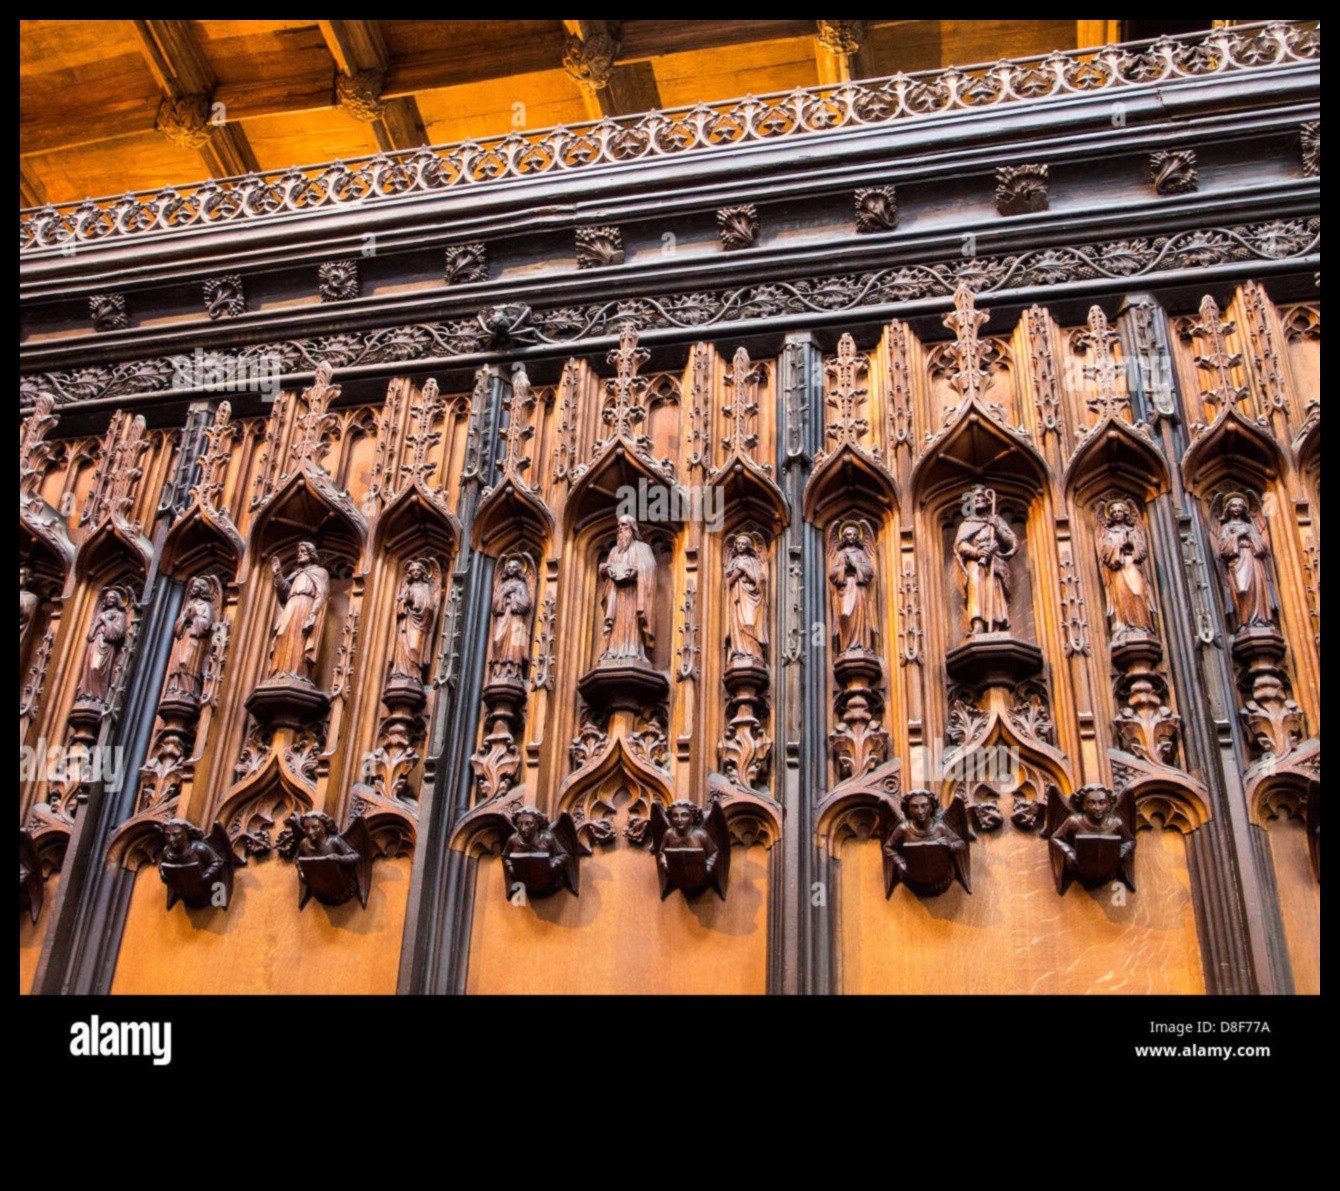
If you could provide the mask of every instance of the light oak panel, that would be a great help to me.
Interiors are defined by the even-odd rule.
[[[1075,886],[1063,899],[1055,893],[1046,843],[1007,827],[973,844],[973,896],[956,887],[940,898],[920,900],[902,886],[885,902],[879,844],[848,841],[841,854],[841,912],[843,991],[849,994],[912,995],[1057,994],[1202,994],[1205,990],[1183,838],[1173,831],[1141,831],[1136,870],[1137,894],[1127,894],[1126,906],[1114,905],[1111,891],[1090,894]]]
[[[479,864],[468,987],[470,994],[762,995],[766,990],[769,859],[763,848],[734,849],[728,902],[707,893],[691,904],[678,892],[662,904],[652,855],[622,847],[582,860],[580,899],[564,894],[522,907],[513,906],[506,897],[500,859],[489,859]]]
[[[395,992],[400,943],[410,878],[409,860],[379,861],[373,866],[371,894],[366,912],[355,901],[332,910],[313,902],[298,913],[298,880],[293,866],[275,858],[237,870],[233,903],[226,912],[187,909],[182,905],[165,912],[165,890],[155,868],[139,872],[112,989],[115,995],[293,995],[298,994],[389,995]]]

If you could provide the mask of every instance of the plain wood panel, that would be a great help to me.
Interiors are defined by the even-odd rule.
[[[1299,819],[1274,819],[1268,825],[1267,832],[1296,990],[1300,995],[1320,995],[1320,884],[1313,878],[1305,824]]]
[[[1045,842],[1008,827],[973,844],[973,896],[956,887],[938,899],[921,900],[901,886],[885,901],[879,843],[851,841],[842,849],[841,902],[844,992],[851,994],[1202,994],[1205,990],[1183,837],[1172,831],[1141,831],[1135,876],[1139,891],[1119,906],[1108,889],[1092,895],[1075,886],[1063,899],[1056,894]]]
[[[769,858],[763,848],[733,849],[728,901],[723,903],[711,892],[690,903],[678,891],[662,904],[652,855],[620,846],[613,851],[582,860],[580,899],[565,893],[523,907],[513,906],[506,897],[500,859],[489,859],[479,865],[468,989],[473,994],[761,995],[766,991]]]
[[[395,991],[410,873],[409,859],[375,862],[368,910],[363,910],[356,901],[331,910],[313,901],[299,913],[297,876],[293,866],[274,857],[237,870],[233,904],[228,911],[175,909],[165,912],[166,892],[155,869],[146,867],[138,875],[112,990],[114,994],[141,995],[225,994],[288,995],[302,994],[389,995]]]

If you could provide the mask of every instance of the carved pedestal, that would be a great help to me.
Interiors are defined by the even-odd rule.
[[[1041,649],[1031,643],[1020,640],[1007,633],[985,633],[974,636],[946,655],[946,666],[949,677],[955,683],[982,688],[1013,686],[1039,675],[1043,669],[1043,655]]]
[[[1260,627],[1240,630],[1233,640],[1231,652],[1238,669],[1238,685],[1243,697],[1242,718],[1248,734],[1255,747],[1268,759],[1278,759],[1290,753],[1306,736],[1306,724],[1303,711],[1292,698],[1289,679],[1284,664],[1288,644],[1275,628]]]
[[[1114,727],[1120,749],[1157,765],[1172,765],[1176,758],[1178,733],[1181,721],[1168,705],[1167,681],[1158,669],[1163,657],[1163,647],[1159,639],[1150,632],[1129,632],[1112,647],[1112,661],[1118,673],[1114,688],[1118,706]]]
[[[331,697],[308,683],[291,680],[283,682],[271,682],[258,687],[246,701],[246,709],[259,723],[269,728],[299,730],[323,720],[330,710]]]
[[[523,729],[528,692],[525,684],[519,677],[493,677],[483,689],[482,696],[485,708],[484,720],[489,728],[480,748],[472,757],[470,762],[478,783],[482,802],[502,797],[518,785],[522,766],[522,757],[517,740]]]
[[[841,654],[834,663],[834,675],[842,689],[837,697],[835,709],[840,722],[830,735],[830,747],[838,772],[839,782],[861,777],[872,772],[888,760],[891,748],[890,737],[881,722],[884,706],[882,666],[878,657],[861,649]]]
[[[734,785],[747,790],[766,787],[773,742],[764,729],[770,676],[766,666],[756,662],[737,662],[724,672],[723,681],[727,694],[727,725],[718,746],[718,764],[723,775]]]
[[[582,677],[577,684],[579,693],[590,709],[601,715],[617,712],[639,713],[665,702],[669,696],[669,680],[645,662],[607,665],[599,666]]]

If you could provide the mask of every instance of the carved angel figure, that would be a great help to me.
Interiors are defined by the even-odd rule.
[[[965,628],[968,636],[1008,631],[1010,622],[1010,595],[1011,569],[1009,560],[1017,553],[1020,544],[1016,535],[1006,520],[997,514],[996,493],[982,485],[977,485],[963,497],[963,517],[956,534],[953,550],[959,589],[965,605]]]
[[[1144,570],[1149,554],[1145,531],[1129,502],[1120,499],[1099,507],[1096,544],[1106,598],[1106,609],[1113,640],[1118,641],[1132,632],[1152,633],[1154,629],[1154,607]]]
[[[274,628],[270,660],[270,677],[276,679],[296,679],[311,684],[316,667],[330,591],[329,573],[320,564],[317,546],[305,541],[298,546],[296,570],[287,578],[283,576],[279,557],[272,558],[271,564],[274,586],[282,607]]]
[[[632,517],[620,517],[616,543],[598,572],[603,582],[602,600],[605,646],[600,664],[647,663],[647,649],[653,648],[655,639],[654,610],[657,565],[652,547],[641,539],[639,528]]]
[[[1274,627],[1277,607],[1270,571],[1271,552],[1266,539],[1264,524],[1253,514],[1251,505],[1244,495],[1233,493],[1219,499],[1217,552],[1224,566],[1229,589],[1236,611],[1239,630]]]
[[[834,646],[837,654],[856,653],[875,654],[877,641],[876,616],[874,599],[876,570],[873,546],[873,532],[866,523],[846,522],[830,529],[827,563],[833,608]]]
[[[740,534],[734,539],[725,568],[726,622],[727,632],[725,641],[728,666],[742,662],[766,663],[768,642],[768,583],[766,559],[761,557],[757,543],[750,534]]]
[[[967,806],[961,795],[956,797],[948,808],[942,809],[934,795],[927,790],[913,790],[904,795],[898,808],[887,802],[882,807],[883,853],[886,897],[890,897],[899,883],[905,884],[917,896],[935,897],[944,893],[956,882],[971,894],[971,858],[968,841],[970,837]]]
[[[528,558],[513,556],[505,560],[495,585],[491,611],[493,622],[489,648],[490,676],[524,679],[530,656],[531,629],[534,609],[533,565]]]
[[[531,899],[545,898],[566,889],[575,896],[579,896],[579,858],[585,851],[578,838],[575,823],[566,810],[551,827],[548,819],[537,807],[523,807],[511,816],[514,832],[504,845],[502,854],[504,875],[509,899],[521,887]]]
[[[33,589],[33,578],[31,569],[25,566],[20,567],[20,647],[21,653],[29,631],[36,618],[40,603],[40,599]]]
[[[1135,807],[1133,795],[1127,790],[1118,800],[1109,788],[1094,785],[1083,787],[1068,801],[1055,786],[1048,788],[1047,838],[1058,892],[1063,895],[1076,879],[1087,889],[1097,889],[1117,879],[1134,893]]]
[[[357,897],[362,907],[366,910],[370,888],[373,842],[363,819],[355,815],[345,833],[339,833],[335,822],[327,813],[308,811],[297,817],[297,826],[302,835],[296,858],[300,887],[300,911],[314,897],[323,905],[340,906]]]
[[[36,924],[42,909],[44,897],[43,880],[40,861],[31,836],[27,831],[20,830],[20,913],[28,912],[31,923]]]
[[[124,595],[115,588],[104,593],[86,640],[86,648],[77,687],[76,703],[106,706],[110,698],[120,657],[128,637],[129,618]]]
[[[192,908],[213,908],[226,909],[232,897],[234,868],[246,863],[234,853],[226,830],[217,821],[207,839],[201,829],[182,819],[172,819],[163,824],[162,830],[165,844],[158,863],[159,876],[168,889],[167,906],[169,911],[180,901]]]
[[[731,854],[729,832],[720,802],[714,799],[706,815],[699,805],[686,801],[673,802],[668,810],[658,802],[652,804],[650,819],[653,852],[656,856],[663,901],[677,888],[690,898],[711,887],[724,902],[727,892]]]
[[[437,562],[430,560],[414,560],[407,565],[396,601],[396,627],[390,667],[390,680],[410,680],[416,683],[425,683],[432,660],[433,632],[441,599],[441,575]]]
[[[207,578],[195,578],[189,585],[186,598],[173,629],[174,641],[168,668],[166,695],[180,695],[199,700],[202,692],[204,672],[212,644],[217,617],[218,581]]]

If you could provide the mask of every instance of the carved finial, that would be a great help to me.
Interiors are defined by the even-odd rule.
[[[55,401],[51,395],[45,393],[38,396],[32,413],[23,423],[20,450],[20,496],[31,501],[38,498],[42,482],[51,466],[54,454],[53,449],[46,441],[46,437],[58,423],[59,417],[54,412]]]
[[[135,491],[143,473],[139,461],[150,445],[145,440],[146,423],[142,416],[131,418],[127,412],[119,411],[114,416],[104,437],[99,462],[94,477],[93,486],[79,523],[94,528],[109,519],[115,519],[136,532],[139,528],[127,522],[127,516],[134,503]]]
[[[1088,400],[1088,407],[1102,417],[1115,416],[1119,408],[1129,406],[1129,395],[1118,394],[1117,384],[1119,371],[1113,352],[1119,340],[1117,333],[1111,328],[1105,312],[1098,305],[1090,309],[1087,330],[1075,337],[1075,346],[1082,351],[1092,351],[1095,362],[1086,368],[1086,376],[1095,385],[1096,395]]]
[[[758,388],[764,378],[763,370],[752,363],[748,351],[741,346],[735,353],[732,370],[725,378],[731,389],[730,401],[722,410],[731,423],[731,432],[724,444],[728,452],[733,452],[741,458],[752,459],[752,452],[758,443],[758,435],[752,428],[759,411]]]
[[[313,385],[302,393],[306,411],[296,419],[297,433],[292,452],[294,459],[300,462],[309,461],[318,466],[328,449],[331,431],[335,428],[336,418],[328,413],[329,404],[340,396],[341,388],[333,383],[333,370],[329,362],[323,361],[316,367]]]
[[[1199,321],[1191,327],[1191,334],[1209,343],[1211,348],[1209,354],[1195,356],[1195,363],[1202,372],[1212,373],[1216,382],[1213,388],[1202,390],[1202,396],[1218,407],[1221,414],[1247,398],[1249,390],[1236,384],[1234,370],[1243,364],[1243,355],[1229,350],[1227,337],[1236,331],[1236,323],[1223,320],[1220,308],[1211,295],[1207,295],[1201,303]]]
[[[960,284],[954,295],[954,310],[943,318],[945,326],[956,334],[955,342],[948,350],[956,366],[949,379],[952,387],[964,397],[980,396],[994,382],[985,361],[989,346],[981,337],[981,331],[990,320],[990,311],[976,309],[974,292],[966,286]]]
[[[828,361],[826,368],[829,381],[829,390],[826,403],[835,413],[827,428],[827,436],[832,442],[819,456],[819,462],[845,443],[863,451],[862,439],[870,431],[870,424],[863,411],[869,393],[865,382],[869,372],[869,358],[857,350],[855,341],[850,334],[842,336],[839,342],[837,355]]]
[[[231,421],[231,405],[227,402],[222,402],[216,411],[212,425],[205,432],[207,447],[201,461],[201,472],[200,481],[194,492],[203,506],[217,513],[224,490],[228,466],[231,456],[230,446],[238,431]]]

